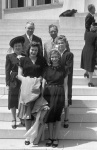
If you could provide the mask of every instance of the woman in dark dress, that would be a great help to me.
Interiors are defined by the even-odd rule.
[[[91,26],[91,30],[90,32],[86,32],[85,35],[85,45],[82,51],[81,58],[81,68],[86,70],[87,73],[88,71],[89,77],[89,81],[88,85],[89,87],[93,87],[94,85],[92,82],[92,78],[94,70],[95,64],[95,41],[97,37],[97,32],[96,34],[97,28],[97,24],[95,23]]]
[[[61,56],[58,50],[53,50],[51,51],[50,52],[49,58],[50,60],[50,66],[48,67],[47,68],[44,74],[44,78],[43,82],[44,88],[44,97],[47,101],[49,105],[50,109],[48,112],[47,118],[46,119],[46,123],[48,123],[49,134],[49,138],[46,144],[46,146],[50,146],[57,147],[58,145],[58,133],[60,128],[61,116],[62,111],[64,107],[65,98],[67,95],[66,90],[68,86],[67,85],[67,79],[65,82],[65,72],[62,70],[64,70],[61,65]]]
[[[17,78],[18,70],[19,58],[18,60],[17,56],[21,55],[22,50],[23,48],[24,38],[20,36],[18,37],[16,37],[10,41],[10,45],[13,49],[13,53],[11,54],[7,54],[6,59],[5,69],[6,77],[6,84],[8,91],[8,109],[11,109],[12,117],[12,128],[16,128],[16,110],[18,107],[18,102],[19,92],[20,86],[20,82]]]
[[[47,64],[45,59],[43,58],[45,57],[41,57],[39,51],[39,44],[35,42],[31,43],[31,44],[27,52],[28,56],[27,57],[23,57],[20,59],[20,63],[18,71],[18,77],[20,80],[20,77],[28,77],[32,78],[36,77],[37,78],[41,77],[42,79],[43,72]],[[20,119],[24,119],[25,121],[26,131],[27,131],[31,128],[34,118],[31,114],[31,113],[33,106],[33,101],[28,103],[29,104],[24,104],[20,99],[19,109],[18,116]],[[30,143],[29,139],[26,139],[25,141],[25,145],[29,145]]]

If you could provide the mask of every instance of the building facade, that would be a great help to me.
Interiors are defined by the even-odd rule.
[[[58,19],[60,13],[66,10],[71,9],[77,9],[78,14],[79,13],[82,13],[87,12],[87,6],[90,4],[94,4],[97,11],[97,0],[0,0],[0,19],[27,19],[31,19],[30,17],[31,15],[32,17],[32,19],[36,19],[35,17],[36,15],[37,19],[46,19],[46,18],[50,19]],[[33,12],[33,16],[32,16],[31,12],[32,10]],[[37,17],[37,13],[38,11],[38,15]],[[52,15],[49,14],[53,13],[52,14]],[[14,18],[13,17],[14,15]]]

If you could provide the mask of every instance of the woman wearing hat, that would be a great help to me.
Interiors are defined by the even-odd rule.
[[[86,32],[85,35],[85,43],[84,47],[82,51],[81,58],[81,68],[85,70],[86,70],[86,71],[89,75],[88,77],[85,72],[84,76],[85,77],[89,78],[88,86],[91,87],[95,86],[94,85],[92,79],[93,74],[95,65],[95,43],[97,36],[97,23],[94,23],[91,25],[90,32]]]
[[[13,53],[9,54],[6,55],[5,74],[6,72],[6,84],[8,91],[8,109],[11,109],[12,117],[12,128],[14,128],[15,130],[16,126],[16,110],[18,107],[18,102],[19,92],[20,86],[20,82],[17,78],[18,71],[19,59],[17,58],[20,54],[21,55],[22,50],[23,48],[23,44],[25,40],[24,39],[22,36],[19,36],[14,38],[10,41],[9,45],[12,47],[13,51]]]

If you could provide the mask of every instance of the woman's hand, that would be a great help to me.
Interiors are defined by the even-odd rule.
[[[9,86],[8,85],[6,86],[7,90],[9,90]]]

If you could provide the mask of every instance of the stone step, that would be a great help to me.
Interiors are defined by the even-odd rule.
[[[77,108],[75,107],[80,108],[89,108],[94,107],[92,108],[97,108],[97,96],[82,96],[78,95],[80,96],[72,96],[72,106],[70,107],[74,107]],[[1,98],[0,97],[0,99],[1,99]],[[2,106],[2,105],[1,104],[1,106]]]
[[[97,142],[97,133],[96,135],[97,129],[97,123],[70,123],[69,128],[65,129],[62,126],[59,132],[59,139],[66,139],[64,140],[69,139],[69,140],[72,139],[70,140],[74,139],[72,140],[76,139],[79,140],[77,139],[84,140],[96,140]],[[24,137],[25,132],[26,134],[25,127],[17,127],[15,130],[11,128],[11,122],[0,122],[0,138],[5,139],[15,139],[19,138],[17,139],[23,139]],[[46,139],[48,135],[48,134],[46,131]]]
[[[81,58],[81,55],[82,49],[70,49],[70,50],[74,55],[74,59]],[[7,55],[8,48],[0,48],[0,52],[1,56],[0,54],[0,60],[2,58],[6,58],[6,53]]]
[[[84,43],[82,44],[78,43],[78,44],[72,42],[72,45],[70,45],[70,49],[78,49],[82,50],[83,49]],[[9,47],[9,43],[7,44],[3,45],[5,44],[1,44],[0,49],[8,49]],[[43,43],[44,43],[48,40],[43,39]],[[1,51],[1,53],[2,53],[2,52]]]
[[[91,108],[93,107],[89,108],[77,108],[76,106],[76,108],[72,106],[72,107],[69,108],[69,122],[72,123],[80,123],[78,122],[83,123],[91,123],[89,122],[93,123],[97,123],[97,108]],[[0,107],[0,121],[9,122],[11,122],[12,118],[11,111],[7,109],[9,108],[6,107]],[[64,112],[62,115],[62,123],[64,120]],[[17,118],[17,121],[19,121],[19,118]]]
[[[69,122],[72,123],[97,123],[97,108],[91,108],[93,107],[89,108],[69,108]],[[62,114],[62,123],[64,120],[64,114]]]
[[[80,108],[89,108],[94,107],[92,108],[97,108],[97,96],[72,96],[72,106],[71,107],[77,108],[75,107]],[[0,95],[0,107],[7,107],[8,105],[8,95]]]
[[[38,146],[31,144],[27,146],[24,145],[24,139],[0,139],[0,150],[6,149],[7,150],[17,150],[15,149],[20,150],[28,150],[26,149],[33,150],[45,150],[50,149],[48,150],[53,150],[53,148],[52,147],[48,148],[45,146],[46,142],[47,141],[40,142]],[[59,140],[59,143],[58,148],[55,149],[66,150],[72,150],[70,149],[77,150],[92,150],[90,149],[96,150],[97,148],[97,142],[92,140]]]
[[[22,35],[22,33],[20,34],[21,33],[17,34],[17,33],[13,35],[9,33],[9,35],[3,35],[5,34],[1,35],[0,36],[0,42],[2,43],[6,42],[7,43],[13,38],[19,35]],[[72,34],[63,34],[64,35],[65,35],[68,41],[72,41],[70,40],[75,41],[75,40],[78,41],[84,41],[84,37],[82,36],[76,36]],[[40,32],[36,33],[36,35],[42,38],[44,38],[42,37],[46,38],[48,41],[50,38],[49,34],[45,33],[41,33]],[[60,35],[60,34],[59,33],[59,35]],[[62,34],[61,34],[61,35],[62,35]]]
[[[73,76],[73,85],[87,85],[89,81],[86,77],[85,79],[84,76]],[[5,75],[0,75],[0,84],[5,84]],[[97,77],[95,76],[94,75],[93,80],[94,85],[97,85]]]
[[[97,96],[97,87],[88,87],[88,85],[73,85],[72,90],[73,88],[73,94],[72,92],[73,96],[80,96],[78,95],[83,96]],[[4,84],[0,84],[0,95],[4,95],[8,94],[8,92],[6,88],[6,85]]]
[[[59,20],[60,28],[64,28],[68,29],[72,28],[70,29],[84,29],[85,27],[85,17],[60,17]],[[95,21],[97,18],[97,17],[95,17]]]
[[[4,67],[0,67],[0,75],[4,75],[5,73],[5,68]]]
[[[80,46],[84,46],[84,40],[78,40],[80,39],[76,40],[72,39],[70,40],[68,40],[70,46],[75,46],[73,45]],[[5,41],[1,40],[3,41],[0,41],[0,45],[3,46],[5,45],[6,47],[8,45],[10,40]],[[45,38],[48,36],[43,36],[42,40],[43,39],[45,39],[45,41],[49,40]],[[5,44],[5,42],[6,42],[6,43]]]

